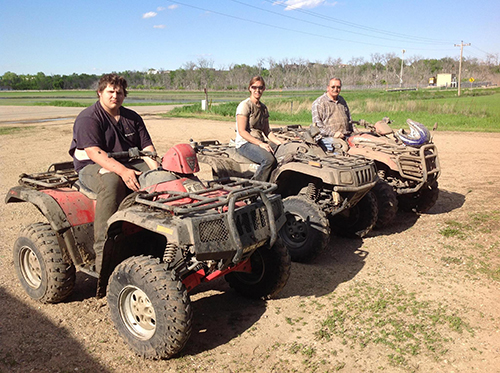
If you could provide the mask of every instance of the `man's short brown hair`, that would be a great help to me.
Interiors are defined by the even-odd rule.
[[[127,82],[125,78],[116,74],[112,73],[110,74],[106,74],[101,77],[98,84],[97,92],[98,98],[99,96],[99,92],[103,92],[109,84],[110,85],[114,87],[119,87],[123,90],[125,98],[127,95]]]

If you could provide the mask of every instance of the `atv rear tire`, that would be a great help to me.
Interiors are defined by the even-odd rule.
[[[386,227],[392,222],[396,215],[398,210],[398,201],[396,193],[393,188],[386,181],[380,181],[373,187],[372,191],[375,195],[377,199],[378,215],[377,220],[375,226],[376,229],[380,229]]]
[[[373,228],[377,220],[378,210],[376,197],[373,192],[369,191],[356,205],[335,215],[330,218],[330,224],[333,231],[340,236],[349,237],[365,237]]]
[[[76,278],[74,265],[65,261],[57,240],[56,235],[48,223],[37,223],[24,228],[21,232],[19,237],[14,244],[13,253],[15,270],[23,288],[30,297],[43,303],[57,303],[66,299],[72,292],[74,288]]]
[[[113,322],[119,333],[129,346],[139,355],[146,358],[170,358],[181,351],[189,339],[192,328],[192,310],[189,296],[183,283],[156,258],[141,256],[127,258],[116,267],[110,278],[107,291],[107,300]]]
[[[330,229],[328,220],[324,212],[312,201],[303,196],[291,196],[284,199],[283,203],[286,216],[286,222],[280,231],[279,234],[290,253],[292,261],[297,262],[306,262],[315,257],[317,253],[328,245],[330,237]]]
[[[286,284],[290,275],[291,263],[291,259],[287,249],[279,238],[271,249],[268,245],[261,246],[254,252],[250,258],[251,267],[252,269],[251,273],[243,272],[232,272],[226,275],[225,278],[229,285],[242,295],[246,297],[260,299],[269,299],[275,297],[283,288]]]
[[[430,184],[424,185],[418,192],[410,194],[400,195],[399,198],[399,206],[403,211],[421,213],[425,213],[433,207],[436,202],[438,198],[439,192],[438,183],[439,182],[435,181]]]

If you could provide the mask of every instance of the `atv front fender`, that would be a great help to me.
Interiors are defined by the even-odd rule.
[[[385,165],[392,170],[399,173],[400,170],[395,156],[389,152],[379,151],[375,150],[371,147],[363,147],[351,147],[348,152],[349,154],[354,155],[360,155],[365,157],[374,161]]]
[[[368,173],[370,180],[365,180],[361,177],[361,185],[359,178],[353,175],[353,170],[342,170],[328,171],[328,168],[320,166],[318,162],[303,163],[297,162],[290,162],[277,169],[272,175],[273,180],[271,181],[279,185],[281,184],[280,179],[286,180],[291,175],[301,174],[308,178],[314,178],[320,180],[326,185],[332,185],[334,191],[343,192],[357,192],[371,189],[376,183],[377,179],[375,171],[369,174]],[[373,179],[370,175],[374,175]],[[313,164],[318,163],[318,165]]]

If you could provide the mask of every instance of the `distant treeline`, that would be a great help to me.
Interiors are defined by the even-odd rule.
[[[214,68],[212,60],[200,59],[196,62],[188,62],[181,68],[174,70],[123,71],[118,73],[126,78],[131,89],[199,90],[206,88],[212,90],[245,90],[250,77],[257,75],[264,76],[268,89],[323,89],[330,77],[342,78],[344,86],[357,86],[370,87],[403,85],[404,86],[426,86],[431,78],[441,73],[458,74],[459,60],[448,57],[440,59],[425,59],[413,57],[403,60],[392,53],[386,54],[373,54],[369,62],[361,58],[354,58],[344,64],[341,59],[328,59],[325,63],[307,61],[302,59],[285,59],[277,62],[271,58],[260,60],[256,66],[237,64],[228,67]],[[20,75],[7,71],[0,79],[0,89],[31,90],[95,89],[100,75],[79,74],[65,75],[46,75],[42,72],[32,75]],[[490,55],[485,61],[474,58],[464,59],[462,63],[462,80],[466,81],[473,77],[476,82],[487,82],[500,83],[500,68],[498,55]]]

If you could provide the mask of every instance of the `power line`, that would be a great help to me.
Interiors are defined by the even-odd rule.
[[[485,54],[486,55],[491,55],[494,53],[491,53],[484,51],[479,48],[475,46],[470,45],[473,46],[471,47]]]
[[[321,14],[311,11],[303,9],[293,9],[295,11],[312,16],[318,18],[326,20],[331,21],[351,27],[354,27],[358,29],[362,29],[373,32],[401,38],[418,40],[428,42],[443,44],[450,44],[453,42],[442,40],[422,37],[414,36],[388,31],[367,26],[346,21]],[[286,7],[283,3],[272,0],[262,0],[277,6]]]
[[[353,43],[358,44],[374,46],[393,49],[401,49],[401,46],[392,46],[359,41],[352,40],[348,40],[343,38],[337,38],[325,35],[292,29],[285,27],[278,26],[241,17],[224,13],[217,11],[188,4],[179,1],[167,0],[170,2],[176,4],[203,11],[208,12],[222,16],[239,20],[277,29],[321,38],[349,43]],[[443,48],[436,49],[420,48],[410,48],[416,50],[438,50],[442,52]]]
[[[396,40],[392,38],[383,37],[370,35],[354,31],[351,31],[322,24],[310,21],[287,15],[266,9],[257,6],[251,5],[241,1],[235,0],[230,0],[230,1],[261,11],[277,15],[278,16],[306,23],[338,31],[359,35],[367,37],[399,42],[403,41],[407,42],[406,38],[411,38],[413,37],[402,35],[394,34],[394,36],[400,39],[403,38],[403,40]],[[425,44],[436,44],[436,41],[414,41],[414,43]],[[383,31],[377,31],[375,32],[383,33]],[[319,15],[318,14],[319,18],[325,18]],[[356,27],[361,28],[358,24]],[[337,22],[339,20],[332,19]],[[283,4],[276,4],[279,5]]]

